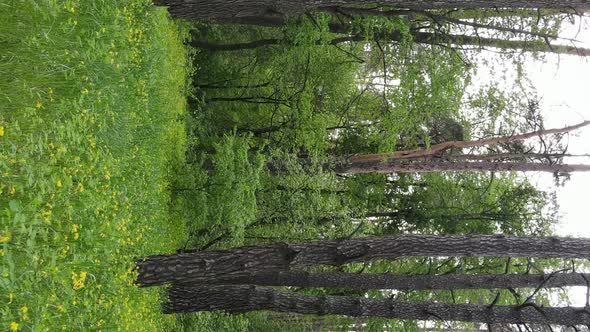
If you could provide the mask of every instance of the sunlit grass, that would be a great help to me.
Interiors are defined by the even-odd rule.
[[[46,331],[105,330],[154,331],[174,324],[174,317],[160,316],[158,290],[138,289],[133,285],[134,273],[132,269],[136,257],[173,250],[183,241],[183,226],[176,217],[170,214],[168,189],[173,166],[183,161],[186,134],[182,120],[184,116],[187,58],[182,42],[185,29],[170,20],[164,10],[142,0],[100,1],[0,1],[0,330]]]

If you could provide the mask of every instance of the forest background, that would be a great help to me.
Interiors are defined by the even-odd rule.
[[[402,234],[477,234],[552,235],[558,220],[557,200],[550,190],[539,190],[520,175],[497,172],[471,172],[338,175],[331,167],[350,156],[426,147],[445,141],[507,135],[567,125],[547,120],[546,92],[534,92],[538,81],[525,79],[529,52],[551,61],[553,48],[540,35],[555,35],[576,13],[555,9],[502,11],[496,9],[406,13],[392,16],[321,13],[289,17],[281,27],[172,21],[165,9],[154,7],[150,1],[110,2],[2,1],[0,17],[1,62],[0,165],[1,173],[1,325],[10,330],[100,329],[143,330],[349,330],[360,325],[367,330],[421,330],[425,322],[334,317],[306,317],[259,312],[232,316],[216,312],[161,317],[159,291],[135,288],[134,258],[177,250],[226,248],[240,245]],[[341,271],[416,274],[532,272],[549,272],[584,265],[583,261],[449,257],[444,258],[407,258],[392,262],[348,264]],[[520,155],[518,160],[558,163],[564,146],[556,139],[492,146],[482,152]],[[417,301],[492,303],[498,294],[488,290],[396,291],[396,298]],[[534,34],[492,29],[475,42],[444,37],[459,32],[474,35],[474,26],[460,27],[457,19],[524,30]],[[504,44],[481,44],[486,37],[529,42],[507,44],[504,64],[481,63],[480,47],[496,49]],[[374,291],[360,293],[345,289],[294,290],[305,293],[389,297],[392,292]],[[534,292],[536,303],[568,302],[568,290]],[[478,71],[515,72],[471,88]],[[530,289],[516,295],[504,290],[499,304],[512,304],[533,293]],[[348,22],[344,31],[330,31],[333,22]],[[540,148],[533,159],[522,155],[529,147]],[[433,38],[416,44],[419,33],[431,33]],[[585,52],[579,44],[566,53]],[[343,34],[354,38],[335,43]],[[564,65],[571,55],[561,55]],[[572,40],[556,39],[570,46]]]

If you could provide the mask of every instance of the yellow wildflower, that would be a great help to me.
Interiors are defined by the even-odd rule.
[[[72,231],[74,240],[77,240],[79,237],[79,228],[78,224],[73,224],[72,227]]]
[[[58,179],[56,182],[56,184],[57,188],[61,188],[62,187],[62,183],[61,180]]]
[[[65,307],[62,305],[58,305],[57,308],[58,312],[62,312],[61,313],[65,312]]]
[[[1,235],[0,238],[0,243],[7,243],[9,242],[11,238],[10,235]]]
[[[42,212],[43,221],[47,223],[50,223],[51,218],[52,214],[52,210],[51,209],[45,210],[45,208]]]
[[[16,192],[16,188],[15,186],[11,186],[9,193],[12,195],[14,195]]]
[[[10,323],[10,331],[18,331],[19,329],[19,325],[18,323],[13,321],[13,322]]]
[[[85,189],[82,183],[79,183],[78,188],[78,192],[81,193],[85,191]]]
[[[43,105],[42,102],[38,101],[35,103],[35,108],[40,109],[44,106]]]
[[[0,126],[0,137],[3,137],[5,133],[5,130],[3,126]]]
[[[71,276],[72,280],[72,286],[74,290],[79,290],[83,288],[87,276],[87,272],[83,271],[82,271],[78,274],[74,273],[73,271]]]
[[[21,319],[24,321],[28,320],[27,311],[28,313],[28,307],[26,306],[22,306],[20,309],[21,315]]]

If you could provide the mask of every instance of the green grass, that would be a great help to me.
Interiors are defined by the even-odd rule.
[[[169,186],[174,169],[183,162],[186,140],[184,121],[187,72],[187,52],[181,43],[187,29],[168,19],[165,9],[153,7],[148,0],[59,1],[47,0],[0,0],[0,330],[45,331],[105,330],[146,331],[174,328],[175,317],[160,315],[158,289],[139,289],[134,286],[134,260],[139,256],[170,251],[179,246],[185,238],[183,220],[171,212]]]

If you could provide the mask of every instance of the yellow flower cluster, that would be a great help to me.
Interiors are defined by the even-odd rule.
[[[8,243],[11,239],[11,238],[10,234],[6,234],[4,235],[0,235],[0,243]]]
[[[82,289],[85,285],[85,281],[87,276],[87,272],[83,271],[82,270],[79,274],[72,272],[71,276],[72,282],[72,286],[74,290],[78,290]]]
[[[79,225],[77,224],[72,224],[72,232],[74,240],[78,240],[79,238]]]
[[[28,319],[27,313],[28,311],[28,307],[26,306],[22,306],[20,309],[21,314],[21,318],[24,322],[25,321]]]

